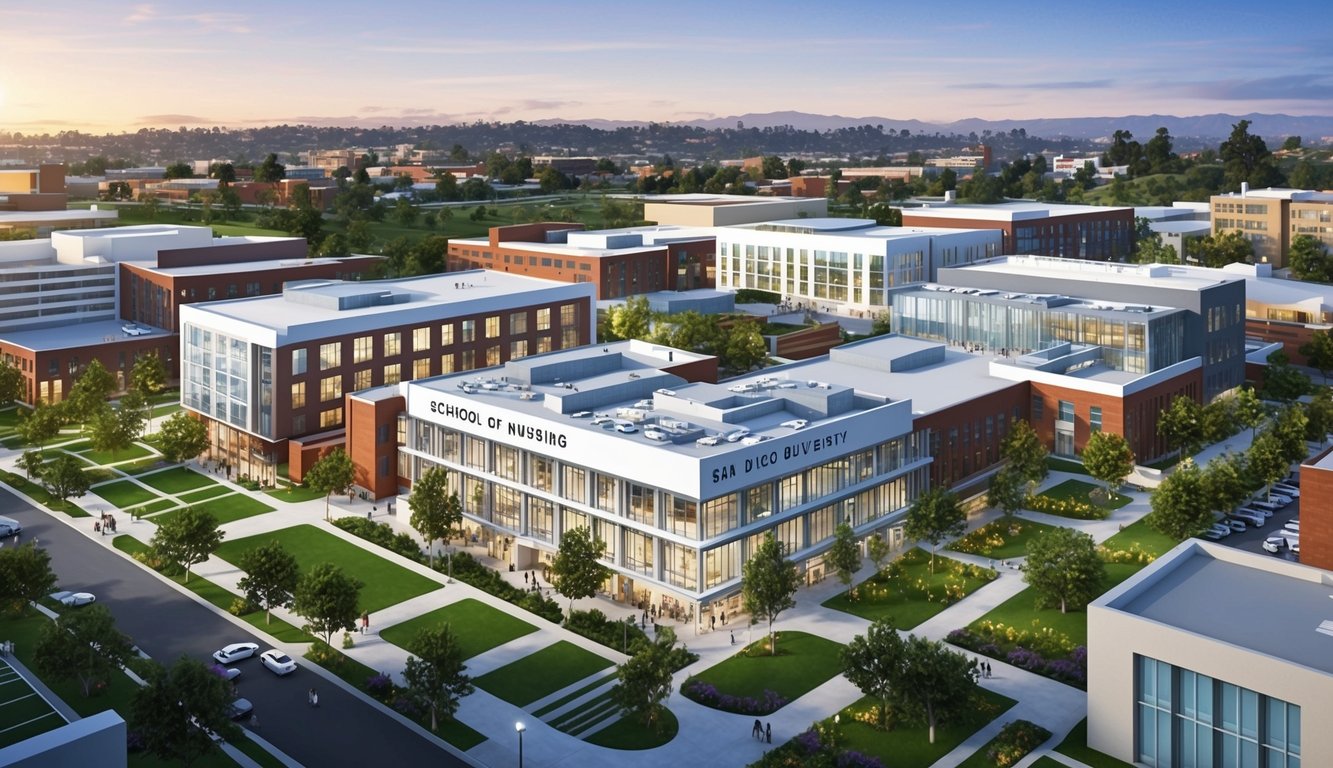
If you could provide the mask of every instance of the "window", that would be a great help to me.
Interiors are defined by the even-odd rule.
[[[401,364],[395,363],[384,366],[384,384],[398,384],[401,380]]]
[[[566,327],[561,332],[561,349],[569,349],[579,346],[579,332],[577,328],[573,327]]]
[[[549,330],[551,326],[551,312],[549,308],[541,308],[536,311],[536,326],[538,331]]]
[[[370,360],[373,356],[373,336],[362,336],[354,339],[354,352],[353,359],[354,363],[362,363]]]
[[[401,354],[401,333],[397,332],[392,332],[384,334],[384,355],[387,357],[396,356]]]
[[[1058,420],[1065,422],[1073,422],[1075,417],[1075,410],[1073,402],[1060,400],[1058,403]]]
[[[1101,407],[1095,406],[1091,406],[1089,410],[1089,423],[1091,432],[1098,432],[1102,431],[1102,411]]]
[[[471,370],[475,368],[475,350],[467,349],[461,352],[460,366],[459,370]]]
[[[341,366],[341,342],[333,342],[320,345],[320,370],[326,370]]]
[[[562,327],[570,327],[576,325],[577,309],[577,305],[573,304],[566,304],[561,306],[561,323]]]
[[[499,337],[500,331],[500,318],[497,316],[490,316],[485,319],[485,338],[491,339]]]
[[[527,333],[527,321],[528,317],[526,312],[517,312],[509,314],[509,331],[510,335],[517,335]]]
[[[301,375],[306,373],[307,369],[307,350],[303,348],[301,349],[293,349],[291,353],[292,357],[292,375]]]
[[[362,370],[356,371],[354,375],[354,390],[357,391],[367,389],[373,386],[372,379],[372,370],[368,368]]]
[[[299,382],[291,384],[291,408],[294,409],[304,408],[306,404],[306,386],[304,382]]]
[[[461,341],[467,343],[475,341],[476,333],[476,320],[463,320],[461,323]]]
[[[412,332],[412,336],[413,352],[429,351],[431,345],[430,338],[430,327],[416,328]]]
[[[422,358],[413,362],[413,380],[428,378],[431,374],[430,358]]]
[[[455,355],[451,352],[450,354],[441,355],[441,374],[447,374],[455,371]]]
[[[515,360],[524,357],[528,354],[528,341],[524,339],[510,342],[510,347],[509,360]]]
[[[338,375],[321,379],[320,388],[320,402],[326,402],[340,398],[342,395],[342,377]]]
[[[1044,401],[1041,395],[1033,395],[1031,403],[1031,412],[1033,422],[1041,422],[1044,412]]]
[[[492,367],[500,364],[500,347],[498,344],[488,347],[485,352],[486,356],[486,367]]]
[[[562,469],[562,480],[561,495],[565,498],[578,503],[587,503],[588,498],[587,489],[587,471],[579,467],[564,465]]]
[[[441,343],[442,348],[454,344],[454,327],[452,323],[440,325]]]
[[[304,434],[306,430],[306,418],[304,414],[297,414],[292,417],[292,434],[297,436]]]
[[[340,426],[343,422],[343,409],[341,406],[334,408],[320,412],[320,428],[326,428]]]

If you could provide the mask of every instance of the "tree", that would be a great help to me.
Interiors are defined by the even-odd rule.
[[[21,414],[17,427],[18,434],[25,443],[37,446],[40,452],[44,444],[58,435],[65,418],[64,414],[65,404],[49,405],[39,401],[32,410]]]
[[[1308,453],[1305,443],[1305,435],[1308,422],[1305,406],[1298,404],[1292,404],[1279,411],[1268,430],[1277,442],[1282,456],[1288,463],[1299,462],[1306,458]]]
[[[1247,497],[1250,491],[1245,460],[1243,455],[1231,455],[1212,459],[1204,468],[1202,474],[1202,485],[1209,510],[1216,512],[1227,512],[1233,509]]]
[[[606,332],[610,339],[646,339],[650,336],[653,314],[646,296],[634,296],[625,300],[623,304],[608,309],[605,327]]]
[[[1134,468],[1134,455],[1125,439],[1122,435],[1100,431],[1091,434],[1085,445],[1082,458],[1084,466],[1092,477],[1106,484],[1106,497],[1108,502],[1113,498],[1115,492]]]
[[[141,436],[148,419],[149,409],[146,397],[137,390],[130,390],[121,399],[116,408],[105,407],[95,411],[90,420],[90,435],[93,447],[100,451],[114,452],[125,449]]]
[[[155,354],[145,354],[138,358],[131,369],[130,380],[130,389],[147,396],[155,395],[165,387],[167,379],[167,370],[161,357]]]
[[[331,496],[335,493],[341,494],[348,493],[355,479],[355,469],[351,459],[342,447],[337,447],[317,461],[305,474],[303,480],[307,486],[324,494],[326,502],[326,521],[330,514],[329,507]]]
[[[191,165],[183,161],[178,161],[165,167],[163,178],[167,180],[190,178],[194,175]]]
[[[1047,476],[1048,468],[1046,463],[1048,452],[1030,423],[1024,420],[1015,420],[1001,444],[1001,455],[1007,462],[1009,467],[1024,484],[1028,485],[1028,493]]]
[[[1136,252],[1134,261],[1141,264],[1180,264],[1180,258],[1174,246],[1163,244],[1162,240],[1160,235],[1155,234],[1150,237],[1143,238],[1136,241],[1135,248]]]
[[[1056,528],[1030,541],[1027,546],[1027,557],[1024,567],[1024,579],[1039,595],[1038,608],[1059,604],[1062,615],[1070,608],[1079,610],[1098,595],[1105,576],[1105,567],[1097,551],[1095,542],[1090,535],[1068,528]]]
[[[891,324],[891,317],[889,312],[878,312],[875,316],[872,322],[870,336],[886,335],[892,331]]]
[[[220,749],[213,736],[233,740],[241,737],[241,730],[230,720],[228,708],[233,697],[231,683],[199,661],[182,656],[168,671],[155,663],[145,686],[136,691],[131,703],[130,726],[143,740],[144,750],[162,760],[187,766]]]
[[[611,690],[611,698],[625,715],[639,717],[647,727],[655,729],[658,725],[663,703],[670,697],[673,686],[672,651],[676,642],[675,632],[670,627],[662,626],[657,629],[653,641],[637,640],[633,655],[617,668],[617,685]]]
[[[71,388],[65,404],[65,416],[72,421],[82,422],[90,418],[105,406],[108,397],[115,389],[115,379],[99,360],[94,358],[89,363]]]
[[[254,168],[253,175],[254,181],[264,183],[275,183],[283,180],[286,176],[286,168],[284,164],[279,163],[275,153],[269,153],[258,167]]]
[[[1266,407],[1253,388],[1249,387],[1242,387],[1232,399],[1231,408],[1231,416],[1236,424],[1251,429],[1253,438],[1258,427],[1264,423],[1268,415]]]
[[[57,581],[50,565],[50,556],[46,549],[36,547],[30,542],[24,545],[0,548],[0,605],[4,610],[15,613],[26,613],[30,603],[34,602],[51,593],[55,588]]]
[[[16,461],[17,466],[23,470],[25,475],[28,479],[32,479],[40,477],[45,461],[41,452],[36,450],[30,450],[23,453]]]
[[[1192,455],[1198,452],[1203,443],[1203,429],[1202,408],[1196,400],[1188,395],[1177,395],[1171,400],[1167,409],[1158,415],[1157,432],[1170,448],[1184,451],[1184,455]]]
[[[229,162],[214,163],[210,168],[210,176],[218,180],[220,188],[231,184],[235,183],[237,178],[234,164]]]
[[[1242,120],[1233,125],[1232,133],[1219,147],[1218,154],[1223,163],[1227,191],[1238,191],[1242,182],[1246,182],[1253,188],[1263,188],[1282,184],[1283,177],[1263,139],[1248,132],[1250,121]]]
[[[1316,237],[1306,234],[1301,234],[1292,238],[1289,249],[1287,262],[1294,277],[1299,280],[1327,283],[1333,283],[1333,257],[1329,253],[1327,247]]]
[[[969,709],[976,687],[977,671],[974,661],[959,653],[952,651],[942,642],[910,634],[904,643],[902,662],[895,673],[892,688],[895,710],[907,719],[925,723],[929,728],[929,742],[934,744],[936,725],[958,718]]]
[[[748,372],[765,361],[768,355],[768,344],[759,331],[757,323],[738,321],[733,324],[727,333],[725,344],[719,355],[719,362],[726,370],[738,374]]]
[[[460,699],[473,691],[472,679],[464,673],[464,656],[457,637],[447,622],[434,628],[425,628],[418,632],[407,649],[410,654],[403,672],[407,695],[431,714],[431,731],[437,730],[440,716],[450,720],[456,712]]]
[[[853,530],[850,525],[844,522],[838,525],[835,530],[833,543],[824,558],[824,562],[837,573],[839,579],[845,587],[850,587],[855,576],[861,565],[861,554]]]
[[[891,549],[889,544],[882,534],[877,532],[868,538],[866,544],[867,555],[872,562],[877,573],[881,570],[883,562],[891,554]]]
[[[247,552],[241,557],[238,564],[246,574],[237,584],[245,594],[248,601],[263,607],[266,613],[266,624],[271,623],[271,611],[274,606],[283,607],[290,606],[299,580],[299,568],[295,557],[278,541],[271,541]]]
[[[1198,534],[1214,521],[1203,485],[1202,473],[1192,460],[1187,458],[1153,490],[1150,500],[1151,512],[1144,518],[1148,525],[1158,531],[1177,540]]]
[[[86,494],[91,484],[89,477],[85,474],[83,462],[71,454],[61,453],[43,467],[40,478],[49,491],[60,500],[65,501],[72,497],[80,497]]]
[[[208,448],[209,444],[207,425],[203,422],[182,411],[174,414],[163,423],[159,432],[159,445],[166,460],[173,463],[185,461],[196,457]]]
[[[1300,347],[1299,352],[1306,357],[1309,365],[1320,372],[1325,384],[1327,384],[1329,371],[1333,369],[1333,335],[1326,330],[1318,330],[1313,333],[1311,340]]]
[[[1238,231],[1227,231],[1192,239],[1185,251],[1204,266],[1214,268],[1220,268],[1232,263],[1250,263],[1253,259],[1253,243]]]
[[[457,491],[449,492],[447,474],[443,468],[436,466],[425,471],[413,485],[408,501],[411,511],[410,524],[426,541],[432,568],[433,566],[434,541],[446,538],[463,523],[462,506]]]
[[[204,562],[220,546],[225,534],[219,527],[219,522],[211,513],[191,507],[186,508],[161,521],[150,543],[154,551],[159,557],[184,569],[187,584],[192,565]]]
[[[355,628],[359,615],[359,591],[363,583],[345,574],[339,567],[331,563],[320,563],[301,576],[294,591],[292,611],[306,619],[305,629],[322,637],[327,645],[335,631],[350,631]]]
[[[571,614],[573,609],[572,604],[575,599],[592,597],[611,575],[611,570],[599,562],[606,554],[606,542],[593,536],[588,526],[581,526],[563,533],[557,552],[549,567],[549,579],[556,590],[569,599]]]
[[[1292,403],[1311,390],[1310,378],[1299,370],[1289,365],[1287,355],[1281,350],[1271,353],[1267,359],[1268,364],[1263,375],[1263,397],[1283,403]]]
[[[988,489],[987,504],[1000,509],[1005,516],[1011,516],[1024,506],[1026,499],[1022,481],[1011,467],[1006,466],[998,471],[992,478]]]
[[[133,653],[131,640],[118,630],[109,610],[103,605],[94,604],[58,616],[54,622],[44,625],[34,650],[34,659],[38,669],[42,674],[58,680],[78,679],[85,697],[91,696],[97,683],[108,684],[112,673],[118,671]]]
[[[878,715],[878,725],[882,728],[886,726],[888,715],[891,709],[896,687],[901,678],[905,654],[905,642],[889,619],[879,619],[871,624],[864,635],[858,635],[840,651],[842,670],[847,679],[865,695],[879,700]]]
[[[1271,431],[1265,431],[1254,440],[1246,453],[1246,464],[1251,476],[1264,485],[1267,496],[1273,483],[1285,476],[1290,465],[1290,460],[1286,458],[1280,439]]]
[[[909,538],[929,543],[931,552],[930,569],[932,573],[935,550],[943,540],[960,535],[966,528],[966,515],[959,504],[957,496],[944,488],[936,487],[929,490],[919,496],[908,510],[905,520],[904,533]]]
[[[0,365],[0,403],[6,403],[22,399],[26,394],[26,382],[21,371],[12,363],[4,360]]]
[[[1326,387],[1320,387],[1305,408],[1307,420],[1305,439],[1310,442],[1323,443],[1333,429],[1333,389]]]
[[[773,625],[782,612],[795,606],[794,596],[799,586],[800,577],[794,564],[786,560],[786,542],[778,541],[771,531],[766,533],[762,541],[743,567],[742,599],[744,611],[750,615],[750,623],[767,622],[771,653],[776,656],[776,641],[773,634]]]

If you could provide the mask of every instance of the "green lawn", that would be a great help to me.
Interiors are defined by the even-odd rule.
[[[617,676],[615,671],[605,676],[595,680],[553,701],[534,711],[533,716],[542,717],[604,685],[615,680]]]
[[[215,554],[234,565],[244,553],[270,542],[280,542],[295,556],[302,571],[326,562],[336,564],[363,582],[360,597],[360,609],[372,612],[442,587],[440,583],[390,562],[356,545],[309,525],[300,525],[269,533],[224,542]],[[225,502],[230,499],[224,497],[207,503]]]
[[[674,714],[668,709],[664,708],[655,729],[650,729],[636,717],[622,717],[614,723],[584,739],[588,743],[607,748],[622,750],[639,750],[656,748],[669,742],[677,735],[679,724]]]
[[[266,622],[264,611],[255,611],[240,617],[255,628],[267,633],[284,643],[307,643],[314,642],[314,638],[310,635],[277,617],[273,617],[271,622]],[[227,611],[240,596],[200,576],[192,575],[187,583],[182,576],[167,576],[177,583],[182,585],[215,606]],[[128,535],[119,535],[113,540],[113,544],[117,549],[132,555],[149,551],[149,546]]]
[[[170,469],[140,476],[139,481],[166,494],[176,494],[217,484],[211,478],[184,467],[175,467]]]
[[[1094,768],[1133,768],[1133,766],[1110,756],[1087,747],[1087,720],[1083,719],[1055,749],[1055,751],[1080,761]]]
[[[755,642],[735,655],[689,678],[682,686],[682,691],[686,690],[695,682],[711,685],[721,694],[764,700],[767,691],[772,691],[790,703],[840,673],[839,651],[842,647],[839,643],[803,632],[778,632],[777,655],[769,654],[767,637]],[[712,707],[710,702],[699,702]]]
[[[80,450],[79,455],[99,465],[108,465],[131,460],[143,458],[154,455],[152,451],[138,444],[133,444],[123,449],[114,451]]]
[[[920,548],[914,548],[891,563],[879,573],[857,586],[854,590],[842,593],[824,602],[823,606],[871,620],[890,619],[898,629],[910,630],[989,582],[985,575],[995,573],[984,568],[968,565],[940,555],[935,556],[934,573],[930,568],[930,555]]]
[[[146,489],[129,480],[123,480],[93,488],[92,492],[106,500],[118,508],[122,509],[160,498],[153,491]]]
[[[467,598],[390,627],[379,633],[383,639],[406,650],[420,630],[434,627],[444,623],[450,624],[458,639],[464,660],[538,630],[535,626],[475,599]]]
[[[159,456],[151,456],[141,460],[117,466],[117,470],[130,475],[139,475],[165,467],[167,464],[163,458]]]
[[[177,502],[171,499],[159,498],[157,500],[138,506],[123,510],[127,512],[132,511],[138,516],[142,517],[174,508],[178,506]]]
[[[888,732],[873,726],[876,701],[865,697],[841,711],[838,746],[876,757],[886,766],[897,768],[926,768],[951,751],[968,737],[1016,704],[1014,700],[978,687],[976,702],[958,722],[943,724],[937,727],[935,744],[930,744],[928,729],[920,725],[900,724]],[[822,721],[825,728],[833,727],[831,720]]]
[[[523,707],[576,683],[612,665],[611,661],[564,640],[474,679],[475,686],[516,706]]]
[[[1015,517],[1007,519],[1000,519],[985,525],[953,543],[949,549],[994,559],[1005,559],[1025,556],[1028,541],[1055,528],[1041,523]]]
[[[1070,499],[1091,504],[1097,507],[1107,509],[1119,509],[1131,502],[1133,498],[1115,492],[1108,503],[1103,498],[1105,489],[1101,485],[1074,479],[1069,479],[1037,495],[1058,500]]]
[[[235,492],[232,488],[218,484],[216,484],[211,487],[206,487],[198,490],[177,494],[177,498],[186,503],[193,503],[233,493]]]
[[[1127,551],[1137,549],[1156,557],[1163,554],[1176,546],[1180,542],[1151,528],[1144,519],[1140,520],[1123,528],[1117,533],[1102,542],[1102,546],[1108,549]]]
[[[324,498],[324,493],[312,488],[292,485],[285,488],[265,491],[268,495],[277,500],[289,503],[295,503]]]
[[[1048,756],[1043,755],[1030,764],[1030,768],[1068,768],[1065,764]]]
[[[1037,594],[1030,586],[999,605],[968,627],[974,631],[979,630],[984,621],[1021,630],[1047,630],[1066,635],[1073,646],[1087,645],[1086,611],[1072,611],[1062,614],[1058,607],[1040,609],[1036,608]],[[1106,568],[1106,578],[1102,585],[1102,593],[1118,585],[1144,566],[1137,564],[1123,564],[1107,563]],[[1006,653],[1010,648],[1002,648]]]
[[[55,498],[43,487],[26,479],[22,476],[6,471],[0,470],[0,480],[11,487],[50,509],[62,512],[72,517],[89,517],[89,513],[73,503]]]
[[[201,502],[189,504],[193,508],[210,513],[222,524],[228,523],[265,513],[273,511],[273,508],[253,498],[243,494],[234,493]]]

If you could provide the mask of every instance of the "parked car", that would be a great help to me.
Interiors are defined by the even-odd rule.
[[[0,516],[0,538],[6,538],[17,535],[22,531],[22,527],[19,521],[11,518]]]
[[[264,652],[260,655],[261,663],[271,671],[280,676],[284,676],[296,670],[297,665],[293,659],[281,651],[276,649],[271,649]]]
[[[238,721],[247,720],[253,715],[253,705],[248,699],[242,698],[238,698],[227,704],[227,713],[231,720]]]
[[[1264,550],[1275,554],[1279,554],[1288,548],[1288,543],[1286,538],[1279,536],[1270,536],[1260,545]]]
[[[82,592],[58,591],[48,596],[53,600],[67,607],[78,607],[90,604],[96,601],[96,597],[92,593]]]
[[[1283,529],[1293,531],[1299,533],[1300,528],[1298,519],[1294,519],[1284,524]]]
[[[1277,483],[1272,486],[1274,491],[1288,497],[1295,499],[1300,498],[1300,491],[1297,487],[1281,483]]]
[[[1285,477],[1281,482],[1288,485],[1299,487],[1300,485],[1300,476],[1298,472],[1292,472]]]
[[[1276,504],[1267,501],[1259,500],[1252,500],[1246,504],[1247,508],[1260,511],[1267,517],[1271,517],[1274,512],[1278,511],[1281,507]]]
[[[628,434],[638,432],[638,427],[632,423],[628,422],[619,422],[615,424],[615,431]]]
[[[1267,496],[1267,501],[1276,505],[1279,507],[1284,507],[1292,503],[1293,499],[1292,497],[1276,492],[1270,492]]]
[[[715,446],[719,443],[720,435],[706,435],[706,436],[699,438],[695,441],[697,445],[704,446]]]
[[[1220,523],[1213,523],[1208,530],[1215,532],[1220,536],[1224,537],[1230,535],[1232,531],[1229,527]]]
[[[1266,519],[1263,514],[1252,510],[1241,509],[1232,512],[1232,518],[1237,519],[1246,523],[1253,527],[1262,527]]]
[[[217,651],[212,655],[214,660],[223,665],[230,664],[240,660],[252,657],[258,650],[259,645],[249,642],[241,642],[228,645]]]
[[[1229,534],[1229,530],[1226,534],[1220,532],[1221,528],[1219,526],[1215,527],[1211,527],[1202,533],[1202,537],[1214,541],[1220,540],[1223,536]]]
[[[1245,520],[1234,517],[1228,517],[1221,521],[1222,524],[1228,527],[1234,532],[1244,532],[1248,527]]]
[[[743,427],[741,427],[727,434],[725,438],[728,442],[737,442],[750,434],[750,429]]]

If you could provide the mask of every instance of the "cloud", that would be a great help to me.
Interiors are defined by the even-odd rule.
[[[154,20],[159,17],[157,17],[156,9],[150,4],[140,4],[134,6],[130,14],[123,19],[121,23],[133,25]]]
[[[1058,81],[1015,83],[981,82],[952,84],[949,88],[972,90],[1035,90],[1039,91],[1060,90],[1087,90],[1109,88],[1116,83],[1108,78],[1098,80],[1074,81]]]
[[[202,27],[209,30],[220,30],[235,34],[248,34],[252,31],[246,23],[247,19],[244,15],[234,13],[216,12],[191,13],[163,15],[151,4],[140,4],[133,7],[131,13],[122,19],[122,24],[132,26],[157,22],[173,24],[184,24]]]
[[[216,119],[186,114],[174,114],[168,113],[142,116],[135,121],[137,125],[172,125],[219,124]]]
[[[1185,90],[1193,96],[1211,99],[1242,101],[1268,100],[1283,101],[1325,101],[1333,98],[1333,82],[1321,75],[1309,74],[1299,74],[1264,78],[1242,80],[1236,79],[1198,82],[1185,85]]]
[[[541,110],[549,110],[579,106],[583,103],[579,101],[559,100],[526,99],[519,102],[519,109],[532,111]]]

